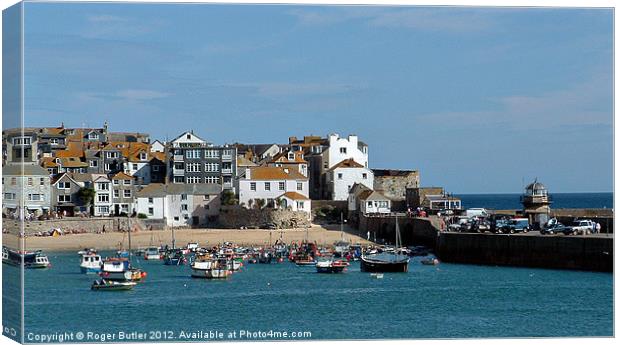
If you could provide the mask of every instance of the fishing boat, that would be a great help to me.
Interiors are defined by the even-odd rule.
[[[258,263],[263,264],[270,264],[273,256],[271,252],[264,250],[263,250],[259,253],[258,258]]]
[[[102,260],[101,256],[94,250],[85,253],[81,255],[80,269],[82,273],[99,273],[101,270]]]
[[[136,282],[128,281],[123,282],[106,280],[104,278],[99,280],[95,280],[91,286],[91,290],[106,291],[122,291],[131,290],[137,284]]]
[[[301,259],[297,259],[294,263],[298,266],[314,266],[318,263],[310,256],[306,257],[308,258]]]
[[[140,281],[146,277],[146,273],[136,268],[132,268],[130,264],[129,259],[125,258],[107,258],[103,262],[100,274],[101,277],[108,280],[121,281]]]
[[[213,258],[208,255],[206,255],[198,258],[194,261],[191,267],[192,269],[191,276],[196,278],[217,279],[223,279],[228,278],[231,272],[228,269],[227,259],[223,258]]]
[[[159,260],[161,259],[161,255],[158,247],[148,247],[145,251],[143,258],[146,260]]]
[[[51,264],[47,256],[45,255],[39,250],[33,253],[31,252],[26,252],[24,255],[24,267],[31,269],[41,269],[50,268]]]
[[[405,255],[397,254],[397,250],[393,253],[387,252],[367,255],[363,254],[361,257],[361,271],[366,272],[407,272],[408,270],[409,257]],[[395,230],[396,242],[395,248],[400,248],[400,233],[398,219],[396,216],[395,220],[396,226]]]
[[[345,261],[341,260],[327,260],[325,261],[320,261],[316,263],[316,268],[318,273],[340,273],[344,272],[349,265],[349,263]]]
[[[164,264],[167,265],[177,266],[184,265],[187,261],[182,249],[171,249],[166,252],[164,256]]]

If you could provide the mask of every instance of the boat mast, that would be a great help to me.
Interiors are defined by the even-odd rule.
[[[397,252],[399,247],[400,249],[400,234],[399,227],[398,216],[395,216],[395,244],[396,250]]]
[[[344,221],[343,217],[343,213],[342,211],[340,215],[341,220],[340,225],[341,237],[341,241],[344,242],[344,236],[343,225]]]
[[[174,226],[172,229],[172,249],[176,248],[175,247],[175,239],[174,230]]]
[[[128,254],[129,262],[131,262],[131,254],[132,256],[131,247],[131,228],[129,225],[128,230]]]

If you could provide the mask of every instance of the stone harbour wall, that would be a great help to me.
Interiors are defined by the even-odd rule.
[[[70,218],[30,221],[24,222],[24,231],[27,236],[37,235],[47,233],[54,229],[59,229],[64,233],[96,233],[104,231],[109,232],[124,230],[137,226],[140,230],[144,229],[144,225],[137,218],[115,217],[110,218],[106,217],[104,218]],[[20,225],[17,220],[3,219],[3,229],[7,229],[9,233],[19,234]]]
[[[238,206],[223,206],[220,211],[219,222],[221,227],[226,228],[270,228],[275,229],[298,228],[306,228],[311,226],[311,223],[306,212],[294,211],[279,209],[248,209]]]

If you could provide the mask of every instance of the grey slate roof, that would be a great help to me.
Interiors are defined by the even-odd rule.
[[[178,195],[182,194],[195,195],[214,195],[222,192],[222,186],[219,184],[171,184],[151,183],[136,193],[136,197],[162,197],[166,195]]]

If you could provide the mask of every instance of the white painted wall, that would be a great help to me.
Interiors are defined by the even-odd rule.
[[[146,214],[148,219],[163,219],[165,213],[167,202],[165,197],[152,197],[153,201],[151,204],[148,197],[140,197],[135,199],[135,204],[136,212]],[[153,215],[149,215],[149,208],[153,207]]]
[[[327,185],[328,190],[331,194],[331,200],[349,200],[349,189],[356,183],[360,183],[373,190],[374,176],[372,170],[365,168],[338,168],[327,173]],[[343,177],[339,177],[340,173]],[[366,178],[364,178],[364,174],[366,174]]]
[[[252,199],[275,199],[287,192],[296,192],[307,197],[309,196],[309,191],[308,180],[255,180],[241,179],[239,182],[239,202],[244,204],[246,208],[249,206],[248,201]],[[285,190],[279,190],[278,187],[280,182],[285,182]],[[256,184],[256,191],[251,190],[250,186],[254,181]],[[297,182],[302,183],[302,189],[298,191],[297,186]],[[270,190],[265,190],[265,183],[270,183]]]
[[[356,162],[368,168],[368,152],[359,151],[358,144],[359,141],[357,135],[351,135],[345,138],[341,138],[338,134],[329,134],[329,148],[323,152],[323,164],[322,168],[324,172],[343,160],[352,158]],[[346,153],[341,153],[341,148],[346,148]],[[325,167],[325,163],[327,163],[327,167]]]
[[[381,206],[381,201],[379,200],[362,200],[360,201],[361,205],[361,209],[362,213],[368,214],[369,213],[390,213],[391,211],[391,203],[390,201],[386,199],[387,200],[382,200],[383,202],[387,202],[387,206]]]

